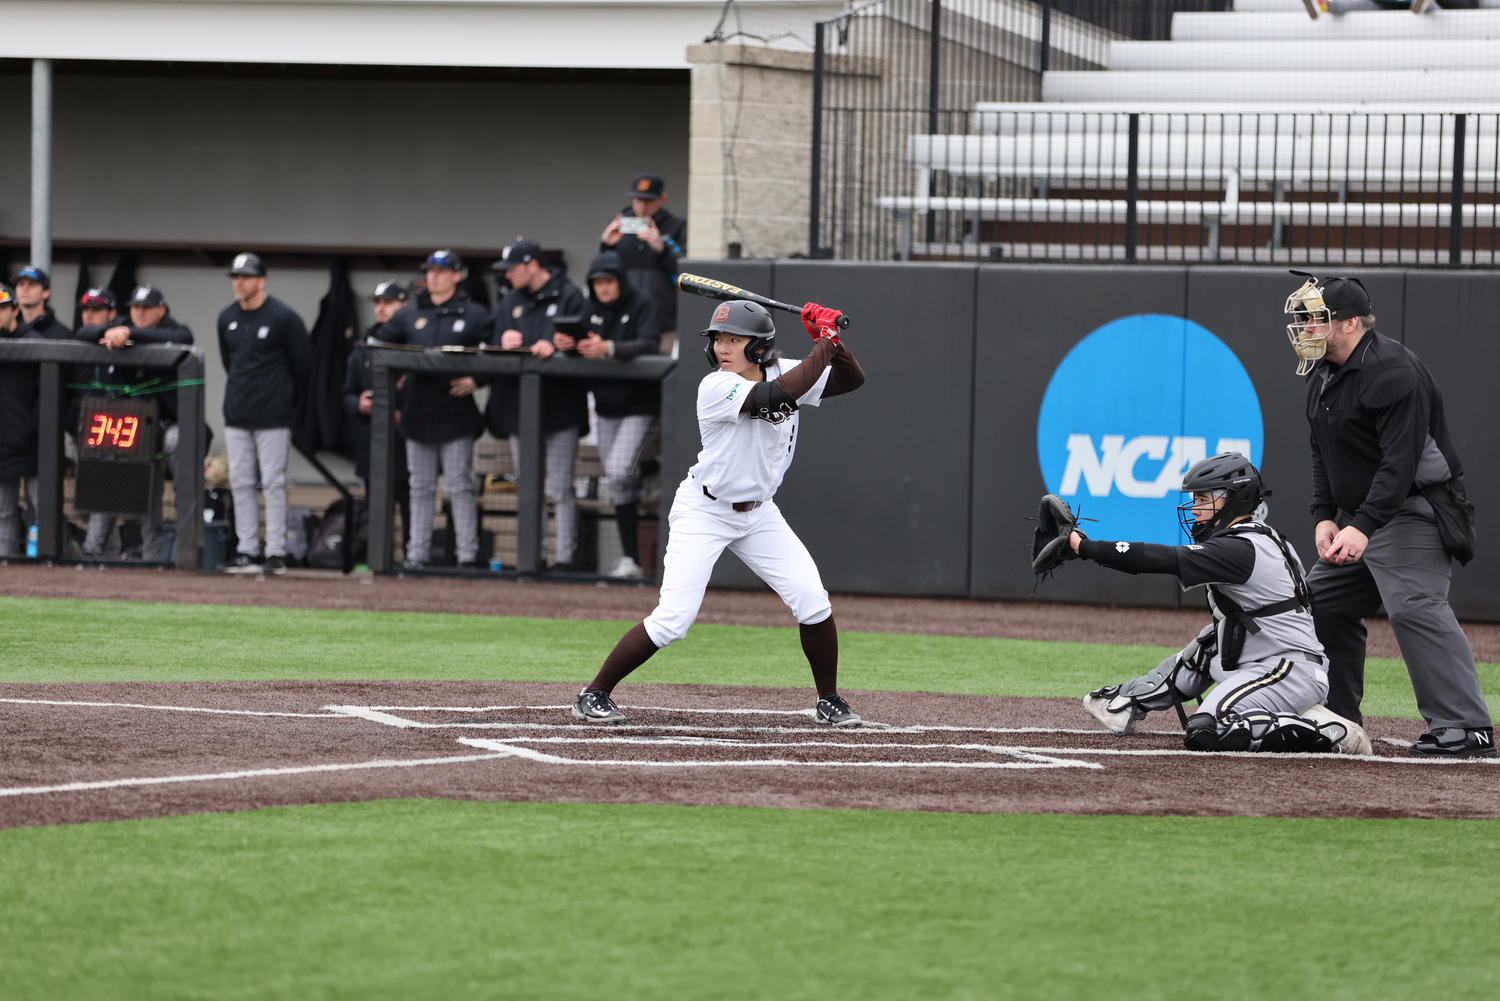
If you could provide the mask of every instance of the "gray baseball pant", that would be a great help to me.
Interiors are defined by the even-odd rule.
[[[257,476],[265,501],[266,538],[264,555],[285,557],[286,552],[287,493],[285,476],[290,438],[290,428],[251,429],[226,427],[225,434],[230,483],[234,504],[238,552],[253,557],[258,556],[260,511],[256,496]]]
[[[22,486],[21,479],[0,480],[0,558],[23,556],[25,551],[23,545],[25,534],[18,506],[20,501]],[[27,477],[24,484],[28,511],[35,518],[38,507],[38,483],[35,477]]]
[[[575,544],[577,509],[577,498],[573,488],[573,474],[578,450],[579,432],[576,427],[545,434],[545,495],[553,503],[556,527],[555,562],[563,564],[571,563]],[[519,435],[510,435],[509,441],[513,457],[519,458]]]
[[[630,476],[635,456],[651,429],[654,418],[649,415],[634,415],[618,418],[596,417],[595,430],[598,438],[601,463],[609,483],[612,504],[616,506],[636,503],[642,495],[642,480]]]
[[[1491,726],[1491,718],[1480,686],[1471,647],[1448,601],[1452,570],[1451,558],[1442,545],[1429,503],[1422,497],[1410,497],[1392,520],[1373,534],[1361,560],[1340,566],[1318,561],[1306,576],[1313,599],[1315,628],[1329,658],[1329,710],[1360,723],[1367,633],[1363,620],[1384,604],[1413,685],[1418,709],[1430,728],[1455,727],[1473,729]],[[1345,526],[1350,519],[1341,513],[1337,523]]]
[[[150,500],[148,511],[141,521],[141,532],[143,544],[142,560],[157,561],[166,555],[156,547],[155,540],[161,525],[162,498],[159,493]],[[107,546],[110,532],[114,528],[117,515],[109,513],[96,512],[90,515],[87,535],[83,545],[83,554],[94,556],[103,555]],[[163,437],[163,451],[166,461],[170,464],[174,459],[179,437],[179,427],[175,424],[166,427]]]
[[[438,444],[423,443],[408,439],[406,445],[409,474],[410,504],[412,523],[406,556],[410,561],[427,562],[430,558],[436,492],[440,466],[443,477],[443,485],[451,501],[457,563],[476,561],[478,553],[478,519],[473,483],[470,475],[473,440],[467,436]]]

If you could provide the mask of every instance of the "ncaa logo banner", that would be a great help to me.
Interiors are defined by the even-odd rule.
[[[1073,347],[1055,371],[1044,396],[1037,427],[1038,456],[1046,487],[1088,518],[1099,518],[1102,537],[1176,545],[1188,542],[1175,517],[1182,474],[1194,462],[1219,452],[1238,451],[1260,465],[1264,440],[1261,407],[1248,373],[1229,347],[1203,326],[1181,317],[1145,314],[1121,318],[1098,328]]]

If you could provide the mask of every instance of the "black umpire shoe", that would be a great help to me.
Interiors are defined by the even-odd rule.
[[[1423,735],[1411,746],[1410,755],[1421,757],[1450,758],[1495,758],[1497,753],[1494,741],[1493,728],[1466,729],[1457,727],[1445,727],[1435,729]]]
[[[853,712],[845,700],[835,692],[817,700],[814,719],[817,723],[839,727],[855,726],[862,722],[862,718]]]
[[[580,692],[572,708],[573,717],[590,722],[617,723],[625,721],[625,717],[613,702],[609,693],[598,690],[585,690]]]
[[[262,573],[267,574],[284,575],[287,569],[285,559],[280,556],[273,555],[267,557],[262,566]]]

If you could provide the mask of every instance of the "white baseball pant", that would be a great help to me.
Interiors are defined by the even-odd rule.
[[[678,488],[669,517],[669,535],[658,607],[643,621],[648,636],[659,649],[685,636],[701,606],[712,570],[725,548],[732,552],[777,592],[801,624],[810,625],[825,621],[832,613],[829,597],[810,553],[785,520],[773,500],[750,512],[735,512],[729,502],[710,500],[691,476]]]

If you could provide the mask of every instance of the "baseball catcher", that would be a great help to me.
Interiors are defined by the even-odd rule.
[[[1112,732],[1126,735],[1151,711],[1175,708],[1184,726],[1186,748],[1201,751],[1233,751],[1373,753],[1363,728],[1322,706],[1328,690],[1325,655],[1314,630],[1311,603],[1301,562],[1293,549],[1258,513],[1266,495],[1258,470],[1242,454],[1224,453],[1199,461],[1189,468],[1180,489],[1191,497],[1178,507],[1178,518],[1193,543],[1180,546],[1088,539],[1057,517],[1058,531],[1067,530],[1070,554],[1129,574],[1158,573],[1176,575],[1183,588],[1206,587],[1213,620],[1181,651],[1168,657],[1146,676],[1092,691],[1083,700],[1084,708]],[[1182,706],[1195,698],[1200,703],[1190,716]]]

